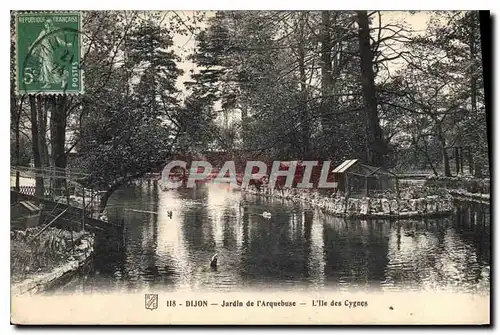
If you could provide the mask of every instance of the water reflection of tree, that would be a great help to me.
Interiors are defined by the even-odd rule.
[[[99,276],[103,277],[108,276],[121,278],[126,281],[130,289],[135,287],[141,273],[140,266],[141,263],[140,256],[142,252],[143,230],[142,223],[145,214],[129,211],[126,209],[141,209],[146,210],[150,200],[147,197],[141,196],[143,192],[141,185],[130,185],[124,186],[115,192],[108,202],[107,210],[109,219],[116,222],[123,222],[124,226],[124,231],[122,239],[122,249],[118,252],[111,252],[109,250],[104,250],[95,257],[99,260],[99,265],[95,267]],[[107,243],[109,244],[113,243],[111,238]]]
[[[223,238],[222,242],[224,249],[237,251],[240,238],[239,239],[239,235],[241,231],[241,219],[234,206],[235,205],[227,204],[222,213],[222,222]]]
[[[391,242],[388,255],[390,260],[386,273],[386,284],[399,287],[404,286],[417,289],[424,287],[429,288],[446,287],[450,286],[466,289],[476,287],[480,282],[489,280],[485,267],[489,265],[489,222],[483,207],[471,206],[461,204],[457,208],[456,214],[450,217],[417,221],[400,221],[391,231]]]
[[[300,210],[283,206],[279,203],[261,201],[260,212],[266,210],[272,212],[272,218],[268,220],[262,217],[259,213],[251,212],[245,213],[243,217],[243,250],[242,261],[245,265],[241,270],[242,277],[254,282],[267,282],[272,281],[283,282],[283,280],[299,281],[307,277],[307,261],[309,250],[305,236],[306,226],[310,224],[311,218],[310,214],[303,216]]]
[[[190,261],[193,265],[193,271],[192,275],[193,285],[217,287],[226,283],[240,283],[238,270],[241,266],[241,254],[243,229],[241,214],[238,205],[239,193],[233,193],[229,190],[218,189],[216,185],[200,187],[197,194],[193,193],[186,193],[186,200],[197,199],[197,203],[185,208],[181,228],[190,257]],[[209,259],[216,252],[219,256],[219,265],[217,271],[212,271],[209,267]]]
[[[246,251],[249,247],[249,235],[250,237],[249,231],[250,223],[248,209],[246,206],[242,206],[240,210],[241,211],[242,223],[242,244],[243,258],[245,257],[244,255]]]
[[[387,258],[388,242],[387,232],[389,223],[382,221],[348,220],[341,218],[330,217],[325,220],[324,231],[325,261],[326,259],[325,272],[326,280],[344,283],[348,283],[356,285],[369,285],[370,283],[383,281],[384,275],[384,270],[388,262]]]
[[[491,261],[491,229],[490,206],[486,204],[461,202],[457,208],[455,224],[455,228],[457,232],[464,240],[471,241],[476,249],[479,263],[489,265]]]
[[[120,254],[122,259],[121,263],[119,276],[123,277],[127,282],[127,286],[131,289],[136,288],[139,281],[152,282],[162,275],[157,263],[156,250],[158,243],[158,218],[156,214],[136,212],[132,210],[139,210],[153,212],[158,212],[158,183],[150,181],[132,184],[123,187],[117,191],[109,201],[108,206],[112,209],[110,217],[113,215],[115,220],[123,220],[124,226],[123,249]]]
[[[308,247],[308,251],[307,260],[308,258],[307,274],[310,282],[316,286],[322,287],[324,285],[325,275],[324,273],[325,269],[325,252],[323,236],[324,236],[324,232],[323,221],[320,215],[320,211],[305,211],[305,229],[304,236]]]
[[[143,221],[144,223],[143,230],[142,245],[143,251],[140,262],[144,279],[149,282],[153,282],[161,275],[157,263],[158,232],[158,214],[152,214],[158,212],[158,184],[156,181],[152,182],[148,180],[146,191],[145,195],[142,196],[149,200],[144,204],[146,208],[144,210],[154,213],[143,213],[147,219]]]
[[[439,225],[435,225],[426,221],[399,220],[393,223],[389,234],[390,238],[390,243],[388,253],[389,263],[386,268],[384,286],[390,287],[394,286],[408,285],[420,286],[422,281],[433,276],[428,269],[432,269],[436,263],[437,251],[435,247],[444,241],[445,231]]]
[[[189,254],[195,254],[201,252],[214,252],[215,248],[213,228],[209,216],[209,210],[207,205],[208,193],[208,189],[205,187],[196,187],[196,188],[184,190],[181,194],[181,199],[185,201],[188,205],[184,206],[183,211],[182,232]],[[193,204],[190,204],[193,200],[197,202]]]
[[[304,276],[309,279],[311,275],[311,270],[309,266],[309,262],[311,251],[313,245],[312,236],[312,230],[314,214],[312,210],[304,210],[302,220],[303,218],[303,236],[306,245],[304,249],[304,256],[303,256],[305,260],[304,265]]]
[[[479,286],[489,286],[490,275],[489,271],[489,267],[491,263],[491,217],[490,215],[491,207],[486,204],[470,202],[471,203],[459,202],[457,208],[455,224],[455,229],[458,235],[465,241],[469,242],[473,247],[475,252],[476,260],[469,269],[470,273],[469,277]]]

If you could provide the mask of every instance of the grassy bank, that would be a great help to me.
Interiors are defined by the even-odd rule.
[[[78,232],[72,233],[68,231],[55,228],[50,228],[43,232],[37,236],[41,229],[40,227],[34,227],[23,230],[15,230],[11,231],[11,283],[15,284],[31,277],[50,272],[67,262],[75,259],[75,255],[82,242],[82,237],[86,236],[86,233]]]

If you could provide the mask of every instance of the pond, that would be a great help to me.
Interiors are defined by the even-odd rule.
[[[108,204],[109,220],[124,221],[124,235],[119,242],[116,237],[100,238],[92,266],[62,287],[56,288],[58,292],[81,293],[125,290],[130,292],[156,289],[178,291],[239,291],[250,289],[310,290],[315,289],[366,290],[411,290],[450,289],[460,291],[490,291],[490,209],[489,205],[457,202],[455,214],[446,217],[416,220],[351,220],[329,216],[307,205],[295,202],[251,196],[216,185],[202,185],[195,189],[161,191],[155,182],[126,186],[114,194]],[[209,261],[216,252],[219,260],[217,270],[210,268]],[[261,213],[271,212],[271,218],[267,219]],[[110,247],[121,243],[120,249]]]

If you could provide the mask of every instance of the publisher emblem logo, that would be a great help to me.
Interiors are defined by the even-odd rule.
[[[158,308],[158,294],[145,294],[145,308],[151,310],[153,310]]]

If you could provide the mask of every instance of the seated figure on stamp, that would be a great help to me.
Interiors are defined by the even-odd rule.
[[[66,85],[69,74],[67,70],[58,66],[54,60],[54,46],[65,46],[69,47],[73,44],[64,40],[63,40],[56,31],[56,28],[50,18],[44,21],[44,25],[37,38],[30,46],[30,50],[32,50],[33,55],[38,57],[40,62],[40,73],[38,79],[42,85],[42,88],[48,88],[53,84],[60,84],[63,89]]]

